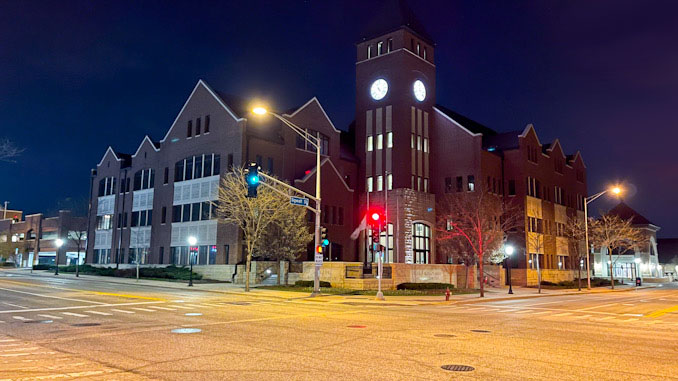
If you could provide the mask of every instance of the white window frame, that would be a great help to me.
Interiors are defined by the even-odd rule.
[[[383,177],[382,175],[378,175],[377,177],[376,186],[376,191],[383,191]]]
[[[387,132],[386,137],[386,147],[388,148],[392,148],[393,146],[393,133],[391,132]]]
[[[378,134],[377,136],[376,149],[379,150],[383,149],[383,134]]]
[[[387,190],[392,190],[393,188],[392,174],[387,174],[386,178],[386,182]]]
[[[367,152],[372,152],[374,148],[373,139],[374,141],[373,136],[369,135],[371,136],[367,136],[367,140],[366,144],[367,146],[366,148]]]

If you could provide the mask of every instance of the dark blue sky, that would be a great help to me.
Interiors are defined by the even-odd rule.
[[[0,201],[11,200],[11,206],[33,212],[52,210],[60,199],[87,195],[89,170],[99,162],[108,144],[120,151],[134,152],[145,134],[161,139],[200,77],[219,90],[243,96],[263,96],[277,103],[279,109],[296,106],[316,95],[338,127],[344,127],[354,118],[354,45],[365,25],[379,16],[380,1],[240,1],[236,2],[194,1],[52,1],[4,0],[0,2],[0,138],[8,137],[27,150],[16,164],[0,163]],[[559,137],[567,153],[581,149],[587,167],[591,194],[615,180],[625,180],[633,191],[624,200],[662,228],[660,236],[678,236],[676,214],[678,202],[678,51],[677,3],[673,1],[575,0],[561,1],[411,1],[412,7],[437,43],[437,102],[501,131],[520,129],[533,122],[543,143]],[[610,207],[613,202],[602,200],[590,205],[595,210]]]

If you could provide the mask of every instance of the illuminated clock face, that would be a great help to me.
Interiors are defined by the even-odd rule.
[[[388,91],[388,84],[385,80],[380,78],[380,79],[375,80],[372,84],[370,89],[370,93],[373,99],[376,100],[380,100],[384,98]]]
[[[413,89],[414,95],[417,100],[421,102],[422,100],[423,102],[426,97],[426,90],[425,86],[421,80],[416,80],[413,85]]]

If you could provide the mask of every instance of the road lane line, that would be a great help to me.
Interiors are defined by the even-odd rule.
[[[539,312],[535,312],[531,315],[540,315],[549,313],[552,311],[541,311]]]
[[[27,307],[19,305],[6,302],[2,302],[3,304],[23,309],[27,309],[30,307]]]
[[[523,311],[518,311],[514,313],[516,314],[521,314],[533,312],[533,310],[521,310]]]
[[[188,310],[194,309],[194,308],[182,306],[174,305],[170,305],[170,307],[175,308],[183,309]],[[202,303],[205,304],[207,303]]]
[[[91,310],[86,310],[88,311],[83,311],[85,312],[98,315],[108,316],[112,316],[112,314],[104,312]]]
[[[103,292],[89,291],[97,295],[113,296],[126,298],[141,299],[159,301],[165,301],[165,299],[135,295],[125,294],[113,293]]]
[[[131,311],[116,309],[111,309],[111,311],[123,313],[129,314],[133,314],[136,312]]]
[[[601,321],[613,319],[617,318],[614,316],[607,316],[609,317],[605,317],[597,319],[597,320]]]
[[[32,319],[30,319],[26,318],[22,316],[12,316],[14,319],[22,321],[28,321]]]
[[[554,317],[559,317],[572,315],[572,313],[570,312],[566,312],[564,313],[557,314],[553,315],[550,316]]]
[[[662,316],[668,313],[674,312],[678,311],[678,305],[671,307],[653,312],[646,315],[645,316],[654,318]]]
[[[135,305],[147,305],[152,304],[163,303],[158,301],[150,301],[146,302],[138,302],[122,303],[106,304],[94,305],[96,306],[88,305],[81,306],[61,307],[56,307],[38,308],[23,310],[18,310],[0,311],[0,314],[17,313],[35,312],[52,311],[68,310],[79,309],[94,308],[109,307],[130,306]]]
[[[630,318],[628,319],[622,320],[622,322],[628,322],[640,320],[637,318]]]
[[[163,307],[157,306],[149,306],[149,308],[157,309],[159,310],[176,311],[176,309],[174,308]]]
[[[130,309],[141,311],[148,312],[158,312],[155,310],[143,308],[134,307]]]
[[[585,311],[600,308],[614,306],[618,304],[619,303],[609,303],[611,304],[606,304],[594,306],[591,307],[578,309],[578,311]]]
[[[193,304],[186,304],[184,305],[196,308],[201,308],[204,307],[199,305]]]
[[[50,319],[62,319],[62,317],[50,315],[43,314],[39,314],[36,316],[44,317]]]
[[[30,295],[39,297],[48,298],[58,299],[63,300],[76,301],[82,303],[89,303],[101,305],[102,304],[108,304],[103,302],[98,302],[80,299],[59,297],[41,294],[33,293],[31,292],[21,291],[10,289],[4,288],[0,288],[0,290]]]
[[[86,317],[90,317],[87,315],[81,314],[69,312],[62,312],[62,314],[70,316],[79,317],[81,318]]]
[[[575,316],[571,319],[575,320],[578,319],[582,319],[587,318],[593,316],[591,315],[581,315],[579,316]]]

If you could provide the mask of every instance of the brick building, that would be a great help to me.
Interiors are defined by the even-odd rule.
[[[539,254],[543,268],[562,271],[573,266],[568,259],[568,243],[561,235],[566,216],[580,213],[586,193],[586,169],[579,153],[567,155],[558,141],[542,145],[532,125],[513,132],[499,133],[436,103],[435,42],[401,1],[397,6],[388,6],[356,45],[356,119],[345,133],[335,127],[316,98],[283,116],[322,139],[323,225],[328,227],[333,260],[373,262],[374,258],[366,248],[366,233],[354,242],[349,236],[370,206],[383,208],[388,216],[387,230],[381,234],[388,262],[415,263],[450,263],[456,259],[437,255],[435,245],[436,198],[451,192],[472,192],[482,188],[519,203],[525,209],[526,242],[530,235],[543,235],[545,244],[539,250],[525,245],[514,265],[527,270]],[[315,156],[311,149],[289,129],[274,120],[261,121],[249,116],[247,102],[210,88],[205,82],[199,81],[164,138],[156,143],[146,136],[135,154],[121,154],[109,148],[97,167],[91,221],[93,238],[88,249],[89,260],[96,263],[129,262],[142,252],[148,263],[186,263],[187,235],[197,235],[200,248],[199,264],[234,264],[243,261],[243,250],[235,228],[218,224],[205,202],[217,199],[218,178],[232,166],[256,161],[266,170],[310,193],[314,192]],[[517,272],[516,276],[529,279],[529,271]]]

